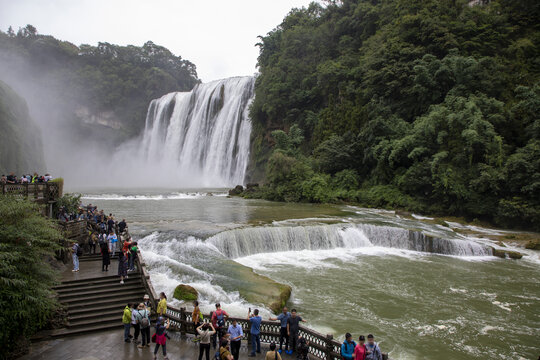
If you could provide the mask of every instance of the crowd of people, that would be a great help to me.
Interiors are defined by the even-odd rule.
[[[22,174],[19,178],[13,171],[8,175],[2,174],[0,179],[0,183],[5,184],[17,184],[40,183],[44,183],[49,181],[54,178],[48,173],[44,175],[39,175],[35,171],[32,176],[30,173],[26,174]]]
[[[134,270],[138,252],[137,242],[134,242],[127,232],[128,227],[125,219],[117,223],[111,213],[107,217],[102,210],[98,211],[96,206],[89,204],[79,208],[78,219],[88,219],[95,223],[97,230],[90,234],[90,252],[96,253],[95,246],[99,244],[102,260],[102,271],[108,271],[111,257],[118,251],[118,273],[121,285],[128,277],[128,273]],[[243,327],[235,319],[231,319],[230,325],[226,325],[230,315],[222,308],[220,303],[215,303],[215,311],[210,313],[210,322],[205,322],[198,302],[194,300],[192,315],[194,334],[193,341],[200,343],[198,360],[210,360],[211,346],[215,351],[212,359],[229,360],[238,360],[240,356],[241,341],[244,337]],[[124,327],[124,342],[136,344],[139,349],[149,348],[151,341],[155,343],[153,356],[155,360],[161,347],[164,358],[168,360],[166,346],[170,321],[166,318],[167,304],[167,295],[161,291],[155,311],[157,317],[154,334],[150,338],[151,318],[153,311],[149,296],[145,295],[141,303],[128,303],[124,309],[122,320]],[[278,321],[280,325],[279,344],[271,343],[265,357],[266,360],[281,360],[281,354],[296,355],[297,360],[308,360],[309,341],[303,337],[300,331],[300,323],[306,322],[294,308],[290,312],[284,306],[282,313],[275,317],[269,317],[269,321]],[[382,360],[382,353],[372,334],[365,337],[360,335],[356,344],[351,334],[347,333],[340,349],[342,360]],[[255,357],[262,352],[260,339],[262,319],[258,310],[249,308],[247,316],[251,341],[249,357]],[[74,271],[79,271],[78,256],[82,253],[81,246],[77,242],[73,246]],[[117,237],[116,232],[122,235],[123,242]]]

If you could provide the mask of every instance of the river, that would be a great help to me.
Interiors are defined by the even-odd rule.
[[[142,254],[148,265],[156,292],[164,291],[171,297],[174,288],[182,282],[198,289],[203,311],[208,313],[216,301],[220,301],[224,309],[234,315],[245,316],[248,307],[261,306],[248,303],[239,296],[238,287],[242,286],[225,265],[230,259],[276,281],[290,285],[293,290],[288,306],[296,308],[314,329],[343,339],[345,331],[355,335],[373,333],[383,350],[394,359],[535,359],[540,355],[540,259],[538,253],[518,249],[528,255],[520,260],[501,259],[491,256],[489,246],[495,245],[484,238],[466,238],[447,227],[417,220],[402,219],[392,212],[347,206],[279,203],[227,197],[224,189],[183,190],[179,189],[74,189],[84,193],[83,204],[91,203],[128,221],[130,231],[141,247]],[[270,316],[270,311],[262,309],[263,318]]]

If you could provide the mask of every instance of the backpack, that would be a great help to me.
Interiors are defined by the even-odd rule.
[[[148,318],[148,314],[146,309],[144,317],[140,321],[141,328],[143,328],[144,329],[149,327],[150,325]],[[141,315],[140,311],[139,314],[140,315]]]
[[[217,326],[219,327],[223,327],[225,324],[224,317],[224,313],[222,310],[221,312],[218,316],[217,314]]]
[[[76,254],[79,257],[83,255],[83,251],[81,246],[79,245],[77,245]]]

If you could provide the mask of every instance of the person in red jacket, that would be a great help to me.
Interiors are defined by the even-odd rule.
[[[354,350],[354,356],[355,360],[365,360],[367,355],[367,349],[365,343],[365,336],[361,335],[359,337],[359,342],[356,346]]]
[[[217,338],[221,339],[223,336],[226,328],[225,323],[229,316],[226,311],[221,309],[220,303],[215,303],[216,311],[213,312],[211,320],[213,325],[216,330],[216,334],[213,335],[212,340],[213,348],[216,348],[217,344]]]

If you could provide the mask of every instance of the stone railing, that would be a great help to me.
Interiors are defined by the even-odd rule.
[[[312,358],[324,360],[342,360],[340,353],[341,343],[333,339],[333,335],[324,335],[307,327],[300,325],[300,329],[299,334],[303,336],[309,343],[309,352]],[[192,318],[192,313],[184,308],[177,308],[171,305],[167,305],[166,317],[170,320],[171,328],[179,332],[182,337],[189,333],[194,334],[195,331]],[[266,343],[274,342],[279,344],[280,323],[276,321],[267,321],[263,320],[261,324],[260,333],[261,342]],[[150,296],[154,309],[156,308],[158,300],[158,296],[151,283],[150,276],[140,253],[137,260],[144,286]],[[243,328],[244,336],[243,340],[247,340],[250,344],[250,324],[247,318],[239,318],[231,317],[226,320],[226,328],[235,320]],[[211,322],[210,315],[203,314],[205,321]],[[388,355],[383,353],[383,360],[388,360]]]

